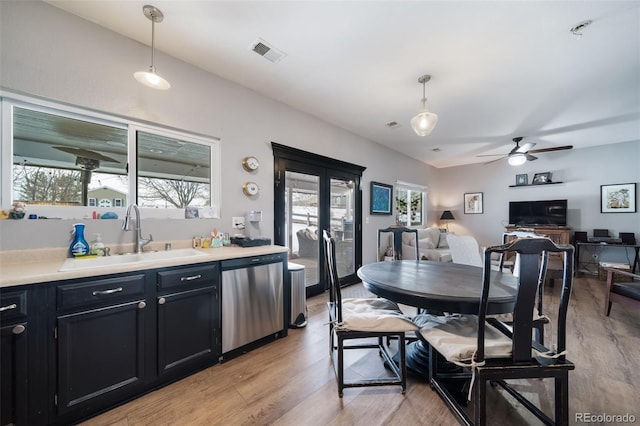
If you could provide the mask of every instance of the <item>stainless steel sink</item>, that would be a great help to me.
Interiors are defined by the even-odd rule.
[[[68,271],[106,267],[120,265],[144,263],[166,260],[189,258],[201,256],[207,256],[207,254],[193,249],[176,249],[176,250],[136,253],[117,255],[102,257],[78,258],[70,258],[65,260],[59,271],[63,272]]]

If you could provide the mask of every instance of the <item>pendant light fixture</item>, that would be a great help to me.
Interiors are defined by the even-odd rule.
[[[426,108],[426,103],[425,86],[432,76],[428,75],[423,75],[417,81],[423,85],[422,111],[410,120],[411,126],[417,135],[422,136],[426,136],[430,134],[437,124],[438,118],[436,114],[429,112]]]
[[[166,80],[157,74],[154,64],[154,52],[155,48],[154,41],[155,36],[154,31],[155,27],[155,23],[160,23],[163,19],[163,15],[161,11],[152,5],[145,5],[143,8],[143,13],[152,23],[151,54],[151,65],[148,71],[139,71],[134,73],[134,76],[138,82],[155,89],[166,90],[170,88],[170,83]]]

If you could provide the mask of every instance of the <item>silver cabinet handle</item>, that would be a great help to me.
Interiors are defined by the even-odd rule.
[[[189,281],[201,278],[203,276],[200,274],[197,275],[185,277],[181,277],[181,281]]]
[[[106,295],[124,291],[122,287],[118,287],[118,288],[100,291],[95,291],[92,293],[94,297],[95,296]]]
[[[141,309],[145,308],[146,307],[146,303],[143,301],[142,301],[138,303],[138,308]]]
[[[14,303],[3,307],[0,307],[0,312],[6,311],[9,310],[15,309],[17,308],[17,304]]]
[[[24,325],[20,324],[18,325],[16,325],[12,330],[13,334],[18,335],[24,332],[26,328]]]
[[[162,305],[166,303],[166,299],[163,297],[162,297],[158,300],[158,304]]]

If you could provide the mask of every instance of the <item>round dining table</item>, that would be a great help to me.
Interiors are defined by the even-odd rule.
[[[378,296],[403,304],[421,308],[433,313],[443,313],[478,314],[482,286],[483,268],[449,262],[440,262],[408,260],[378,262],[364,265],[358,269],[357,274],[366,289]],[[488,299],[487,314],[499,314],[513,312],[517,288],[517,278],[511,274],[491,270],[492,278]],[[428,350],[420,339],[407,345],[406,364],[409,371],[425,379],[429,378],[429,369]]]
[[[433,311],[467,314],[477,314],[482,287],[483,268],[449,262],[440,262],[407,260],[378,262],[364,265],[358,269],[357,274],[366,289],[377,295],[399,303]],[[489,293],[488,314],[508,313],[513,311],[516,293],[516,278],[511,274],[492,270],[493,277]]]

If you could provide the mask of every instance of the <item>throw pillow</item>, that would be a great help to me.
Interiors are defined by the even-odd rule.
[[[444,232],[440,234],[439,239],[438,248],[449,248],[449,245],[447,239],[447,234],[448,233]]]
[[[436,246],[432,239],[428,237],[421,239],[418,242],[418,247],[422,249],[432,249],[436,248]]]

